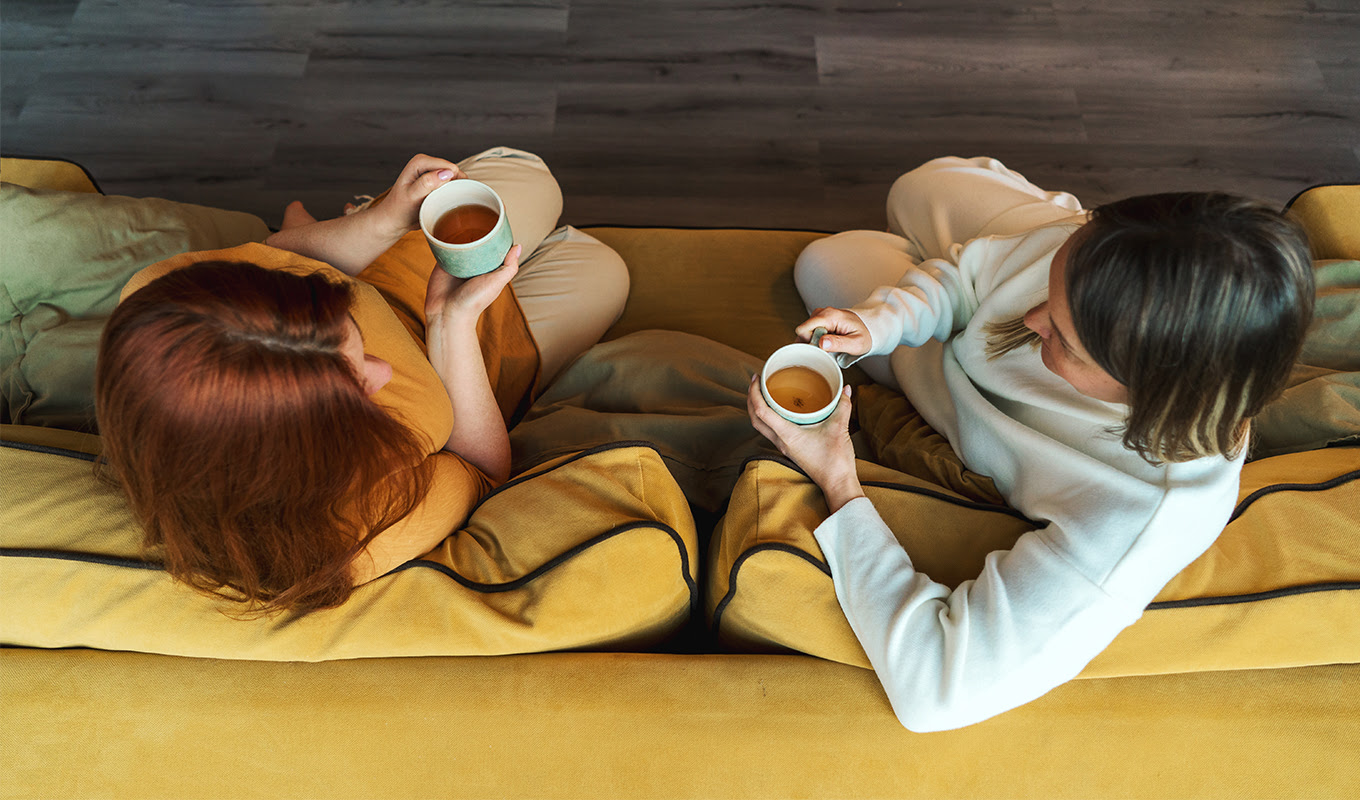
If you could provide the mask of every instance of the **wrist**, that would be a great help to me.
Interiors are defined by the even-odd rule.
[[[395,208],[396,204],[385,197],[389,202],[375,203],[354,213],[353,216],[359,217],[367,233],[382,245],[385,250],[396,244],[406,234],[417,227],[410,224],[410,220]]]
[[[818,481],[819,486],[822,490],[830,510],[833,514],[849,502],[865,496],[857,474],[852,471],[847,475],[839,475]]]
[[[460,335],[471,334],[475,336],[477,322],[481,314],[455,308],[447,308],[435,313],[426,313],[426,327],[427,339],[433,337],[435,333]]]

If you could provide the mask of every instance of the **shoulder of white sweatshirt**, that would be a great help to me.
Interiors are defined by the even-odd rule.
[[[975,240],[951,252],[952,267],[936,263],[926,274],[875,294],[882,302],[855,308],[876,337],[900,335],[899,343],[934,338],[947,327],[943,343],[892,359],[895,374],[925,419],[947,436],[969,469],[990,476],[1011,505],[1039,524],[1010,550],[990,553],[980,575],[952,590],[915,571],[909,557],[867,498],[846,505],[814,531],[832,572],[838,598],[904,726],[914,730],[939,730],[971,724],[1032,700],[1073,677],[1139,616],[1166,583],[1212,544],[1228,520],[1236,500],[1242,457],[1152,465],[1122,445],[1118,434],[1126,408],[1085,397],[1045,368],[1036,351],[1026,347],[990,361],[985,354],[985,323],[1021,314],[1046,298],[1048,261],[1076,225],[1053,225],[1019,236]]]

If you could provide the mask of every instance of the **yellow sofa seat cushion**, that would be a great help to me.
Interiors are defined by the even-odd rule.
[[[1265,459],[1246,465],[1234,517],[1216,543],[1165,587],[1148,610],[1085,669],[1083,677],[1282,667],[1360,661],[1360,528],[1354,521],[1360,503],[1360,448],[1334,448]],[[829,570],[811,531],[829,514],[820,490],[792,466],[776,458],[750,461],[713,536],[707,563],[705,610],[721,641],[730,649],[766,651],[796,651],[866,668],[870,665],[838,605]],[[951,587],[977,575],[988,552],[1008,548],[1034,525],[1009,507],[983,503],[889,468],[861,461],[858,469],[867,494],[921,572]]]
[[[7,484],[0,515],[0,643],[47,648],[76,646],[227,659],[310,661],[388,656],[487,655],[579,648],[619,648],[651,645],[680,630],[697,604],[697,539],[689,507],[655,450],[637,446],[604,448],[559,458],[505,484],[480,503],[465,526],[421,558],[359,588],[341,608],[244,620],[231,615],[230,603],[195,592],[172,578],[139,551],[140,531],[118,491],[96,479],[90,457],[50,446],[92,446],[98,438],[6,425],[0,463]]]
[[[806,319],[806,311],[792,279],[792,265],[806,245],[828,234],[808,231],[722,229],[628,228],[600,226],[583,229],[619,253],[630,270],[630,291],[624,313],[604,337],[607,341],[642,330],[663,329],[688,333],[714,340],[763,360],[776,349],[795,340],[793,328]]]

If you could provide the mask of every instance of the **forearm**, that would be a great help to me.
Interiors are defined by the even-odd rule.
[[[264,244],[327,263],[351,276],[357,275],[401,238],[405,231],[376,213],[376,208],[369,208],[349,215],[285,229],[271,235]]]
[[[855,503],[823,522],[814,532],[829,567],[839,603],[902,724],[913,731],[936,731],[966,726],[1028,702],[1073,677],[1142,611],[1142,603],[1116,599],[1087,578],[1037,533],[1024,534],[1010,551],[996,551],[986,557],[977,577],[951,589],[921,573],[871,503]]]
[[[475,320],[451,320],[437,317],[427,321],[427,339],[430,361],[445,387],[453,408],[453,430],[443,449],[459,456],[475,466],[498,484],[507,479],[510,471],[510,447],[506,425],[490,385],[476,331]]]

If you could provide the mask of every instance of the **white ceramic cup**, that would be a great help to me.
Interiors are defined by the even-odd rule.
[[[486,273],[500,267],[513,244],[513,237],[501,197],[489,186],[473,179],[459,178],[448,182],[432,191],[422,203],[419,215],[420,226],[440,267],[455,277],[467,278]],[[479,204],[496,210],[498,220],[492,230],[480,239],[465,244],[453,244],[437,239],[432,232],[436,223],[444,213],[464,204]]]
[[[814,332],[811,343],[796,343],[787,345],[775,351],[766,361],[762,370],[760,384],[762,394],[767,404],[783,418],[797,424],[806,425],[823,421],[833,413],[841,397],[844,386],[842,372],[834,356],[820,349],[816,344],[826,332],[822,327]],[[821,408],[813,410],[790,410],[779,405],[770,395],[767,384],[769,377],[783,368],[801,366],[812,370],[825,379],[832,390],[831,401]]]

